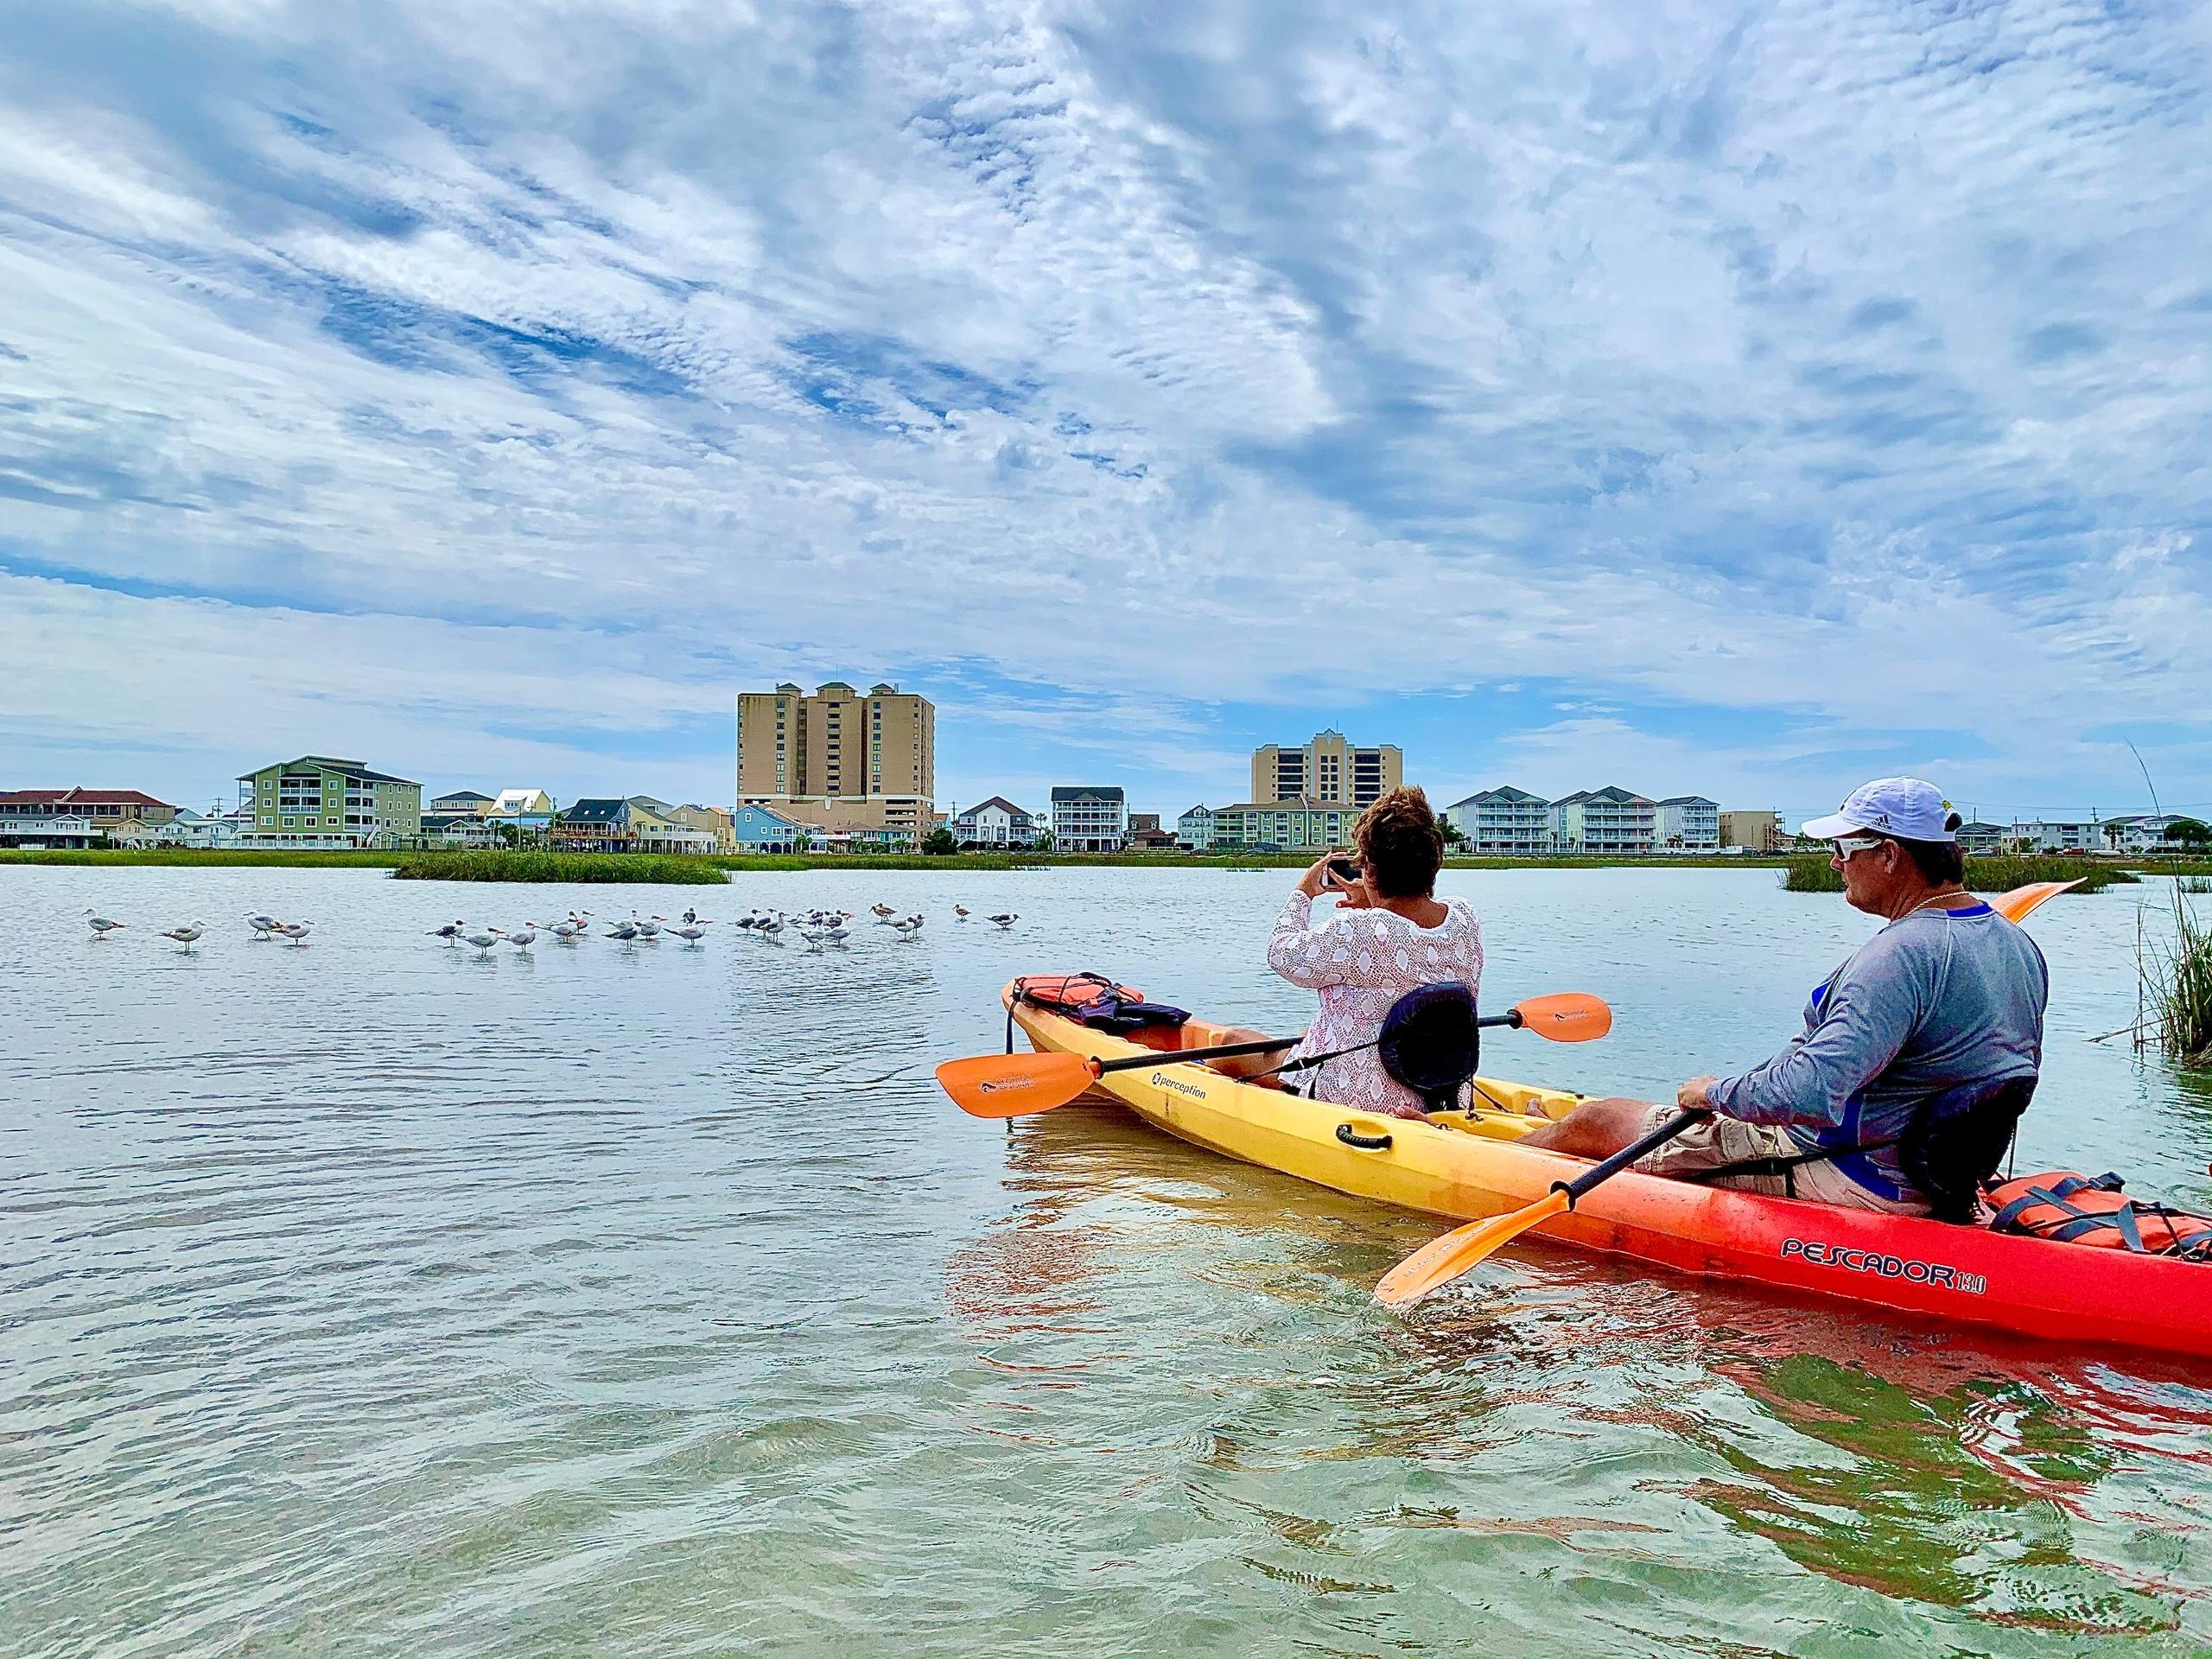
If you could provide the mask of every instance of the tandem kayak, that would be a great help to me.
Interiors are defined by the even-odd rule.
[[[1560,1243],[1690,1274],[1809,1294],[1876,1309],[2073,1343],[2102,1343],[2212,1357],[2212,1266],[1686,1183],[1629,1171],[1592,1190],[1574,1210],[1544,1223],[1535,1233]],[[1116,1037],[1014,998],[1011,984],[1001,995],[1011,1019],[1037,1050],[1106,1061],[1158,1053],[1159,1064],[1105,1073],[1094,1085],[1155,1127],[1195,1145],[1337,1191],[1465,1223],[1527,1206],[1589,1166],[1586,1161],[1516,1143],[1539,1121],[1563,1116],[1582,1096],[1484,1076],[1475,1079],[1481,1107],[1415,1121],[1382,1116],[1231,1077],[1173,1052],[1224,1041],[1224,1027],[1199,1020]]]

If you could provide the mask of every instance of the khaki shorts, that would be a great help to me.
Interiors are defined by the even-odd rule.
[[[1752,1123],[1717,1114],[1686,1130],[1639,1161],[1636,1167],[1656,1175],[1680,1179],[1741,1160],[1795,1155],[1805,1149],[1782,1127]],[[1796,1198],[1885,1213],[1925,1215],[1929,1206],[1918,1198],[1890,1201],[1871,1192],[1839,1170],[1832,1160],[1799,1165],[1788,1175],[1740,1174],[1721,1177],[1708,1184],[1773,1196],[1789,1196],[1793,1179]],[[1644,1121],[1643,1133],[1650,1133],[1677,1115],[1672,1104],[1655,1104]]]

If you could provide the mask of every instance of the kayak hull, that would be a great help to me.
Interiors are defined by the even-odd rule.
[[[1668,1179],[1626,1171],[1535,1230],[1562,1243],[1690,1274],[1793,1291],[1878,1309],[2077,1344],[2113,1344],[2212,1358],[2212,1267]],[[1173,1052],[1217,1039],[1218,1029],[1194,1020],[1181,1032],[1118,1038],[1012,1000],[1005,996],[1014,1020],[1038,1049],[1107,1060],[1159,1053],[1159,1065],[1106,1074],[1096,1086],[1160,1129],[1209,1150],[1344,1192],[1461,1222],[1498,1215],[1532,1203],[1589,1166],[1583,1161],[1516,1143],[1537,1121],[1562,1115],[1579,1096],[1485,1077],[1477,1082],[1498,1107],[1423,1122],[1382,1117],[1233,1078]]]

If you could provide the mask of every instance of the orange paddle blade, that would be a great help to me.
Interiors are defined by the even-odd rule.
[[[1993,908],[2016,924],[2046,900],[2081,885],[2082,878],[2067,881],[2046,881],[2026,884],[2009,891],[1990,900]]]
[[[1562,1190],[1554,1190],[1535,1203],[1510,1214],[1469,1224],[1445,1234],[1405,1258],[1378,1282],[1375,1295],[1386,1307],[1404,1308],[1468,1270],[1518,1235],[1571,1208],[1570,1196]]]
[[[1581,1042],[1605,1037],[1611,1028],[1612,1016],[1609,1005],[1598,997],[1584,994],[1565,993],[1537,996],[1514,1005],[1514,1011],[1521,1016],[1524,1028],[1552,1040],[1561,1042]]]
[[[978,1117],[1000,1118],[1049,1110],[1078,1096],[1096,1078],[1090,1062],[1072,1053],[1039,1053],[970,1057],[942,1063],[936,1070],[937,1079],[953,1101],[964,1110]]]

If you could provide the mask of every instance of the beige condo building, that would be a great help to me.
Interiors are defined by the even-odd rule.
[[[795,682],[780,683],[772,691],[740,693],[737,698],[737,804],[759,804],[825,830],[910,839],[927,831],[934,800],[934,706],[927,698],[880,682],[863,694],[848,683],[832,681],[807,696]]]
[[[1384,793],[1402,786],[1402,755],[1398,746],[1354,747],[1339,733],[1331,729],[1318,734],[1308,744],[1295,747],[1271,745],[1257,748],[1252,756],[1250,800],[1255,803],[1300,802],[1364,809]]]

